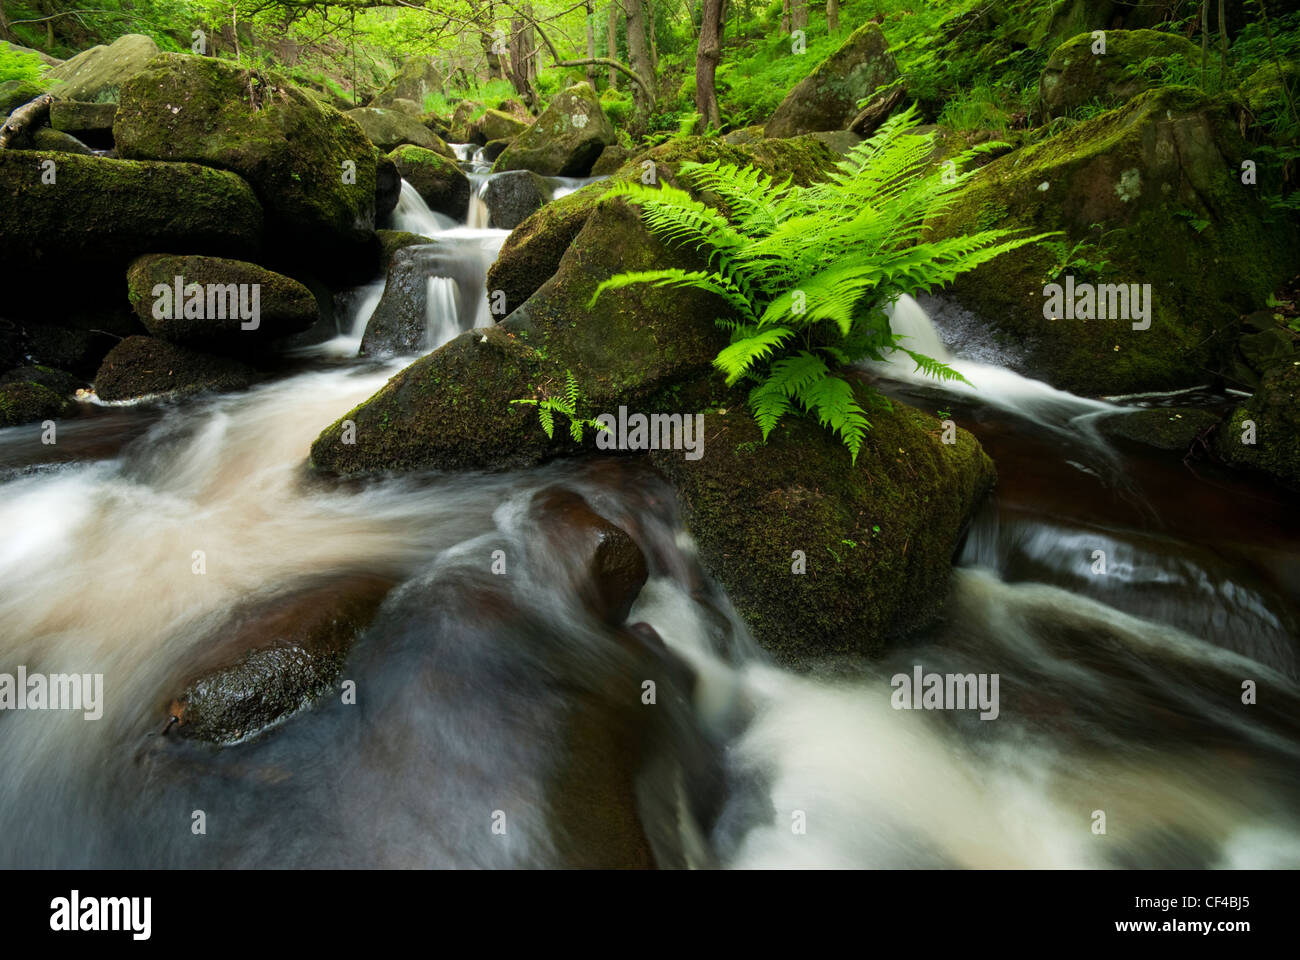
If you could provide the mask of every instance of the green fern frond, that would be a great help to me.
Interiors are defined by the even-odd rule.
[[[554,419],[550,404],[543,402],[538,405],[538,412],[541,425],[548,438],[553,438],[554,432]]]
[[[759,329],[750,327],[738,332],[742,334],[719,353],[713,362],[714,366],[725,373],[727,386],[733,385],[748,372],[754,363],[770,355],[774,349],[794,335],[793,331],[783,325]]]

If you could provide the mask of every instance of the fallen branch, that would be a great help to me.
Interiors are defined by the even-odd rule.
[[[11,142],[29,127],[38,123],[48,115],[50,106],[54,99],[51,94],[44,94],[11,112],[7,120],[0,129],[0,149],[7,149]]]

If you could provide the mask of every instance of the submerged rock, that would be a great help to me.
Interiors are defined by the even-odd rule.
[[[235,360],[206,354],[153,337],[132,336],[123,340],[107,354],[94,378],[95,393],[103,401],[125,400],[161,394],[187,395],[210,390],[222,392],[244,389],[261,377],[257,371]]]
[[[408,144],[398,147],[389,154],[401,176],[413,186],[430,209],[462,222],[467,218],[472,185],[456,162],[434,151]]]
[[[859,113],[858,102],[872,95],[878,87],[894,82],[900,74],[881,29],[876,23],[868,22],[851,34],[840,47],[793,88],[773,113],[765,128],[765,135],[770,138],[784,138],[812,132],[846,129]]]
[[[1108,436],[1123,438],[1164,451],[1182,453],[1189,451],[1197,440],[1207,437],[1221,419],[1221,414],[1201,408],[1157,408],[1128,411],[1102,420],[1099,425],[1102,433]]]
[[[388,579],[372,576],[354,576],[341,583],[301,589],[287,596],[249,604],[236,612],[214,634],[214,642],[198,675],[186,682],[170,708],[177,735],[222,744],[231,744],[252,736],[309,705],[313,700],[336,686],[348,651],[394,584]]]
[[[814,657],[835,654],[879,654],[887,642],[925,626],[939,611],[945,598],[952,558],[965,525],[995,481],[994,465],[971,434],[959,429],[955,444],[943,444],[940,421],[896,401],[889,410],[873,408],[859,395],[872,425],[854,466],[843,444],[811,419],[786,416],[763,444],[760,430],[740,396],[734,409],[705,415],[705,455],[692,462],[675,449],[652,452],[652,462],[676,485],[687,526],[697,541],[703,566],[720,581],[757,640],[782,663],[799,666]]]
[[[540,117],[499,156],[493,166],[493,171],[526,170],[545,176],[587,176],[605,146],[617,142],[613,128],[601,109],[600,101],[589,85],[583,82],[567,88],[555,96]]]

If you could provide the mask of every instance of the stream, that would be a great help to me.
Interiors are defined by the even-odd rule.
[[[638,459],[591,459],[505,474],[416,475],[335,486],[311,479],[305,457],[320,429],[372,394],[413,358],[379,362],[356,357],[365,325],[383,293],[383,279],[347,293],[336,338],[297,351],[292,374],[241,393],[112,405],[88,401],[47,446],[33,428],[0,429],[0,669],[104,674],[103,719],[56,711],[0,713],[0,867],[549,867],[599,864],[599,845],[624,843],[626,824],[575,822],[572,809],[627,787],[656,863],[679,867],[1164,867],[1300,867],[1300,563],[1300,520],[1285,493],[1245,477],[1105,437],[1099,421],[1145,406],[1221,402],[1208,396],[1083,399],[1014,373],[970,323],[938,300],[902,298],[893,322],[914,349],[947,359],[975,385],[938,385],[912,374],[910,362],[872,365],[866,372],[884,392],[971,429],[999,467],[999,488],[974,519],[956,558],[951,594],[939,622],[881,661],[835,660],[798,675],[772,665],[699,565],[668,486]],[[196,663],[220,649],[230,608],[374,579],[392,590],[346,660],[357,702],[327,696],[263,736],[226,748],[162,735],[165,704]],[[614,690],[636,709],[646,647],[590,615],[540,540],[529,505],[540,490],[571,489],[631,535],[648,558],[649,578],[628,619],[691,667],[691,696],[661,700],[662,721],[643,732],[658,758],[623,783],[600,732],[625,721]],[[475,189],[467,224],[432,213],[407,183],[389,226],[431,236],[445,252],[427,299],[429,349],[492,319],[486,296],[466,304],[509,232],[486,227],[486,164],[464,145],[456,147]],[[890,677],[924,671],[1000,675],[1000,717],[985,723],[975,712],[894,710]],[[489,570],[495,550],[513,558],[507,578]],[[1242,704],[1242,682],[1256,683],[1258,703]],[[204,576],[192,572],[196,550],[207,557]],[[557,195],[589,181],[554,184]],[[190,829],[202,810],[207,832]]]

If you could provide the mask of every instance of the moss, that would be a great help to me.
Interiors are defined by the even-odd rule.
[[[1216,437],[1215,448],[1222,459],[1231,465],[1265,473],[1294,489],[1300,489],[1300,361],[1281,363],[1266,373],[1259,389],[1246,403],[1236,409],[1220,429]],[[1243,442],[1253,433],[1253,443]],[[1253,432],[1248,428],[1247,421],[1253,424]]]
[[[958,430],[957,444],[943,444],[939,421],[902,404],[871,412],[872,428],[854,466],[842,444],[809,419],[786,417],[763,444],[760,430],[739,396],[726,413],[706,414],[704,457],[687,462],[679,451],[653,452],[653,463],[676,484],[687,524],[699,546],[701,560],[722,585],[759,642],[781,662],[798,666],[819,655],[852,653],[878,655],[889,640],[924,626],[944,601],[952,555],[967,519],[995,481],[994,466],[971,434]],[[794,573],[797,551],[802,551],[805,573]]]
[[[536,121],[515,138],[514,142],[497,158],[492,168],[494,172],[527,169],[544,176],[586,176],[605,146],[617,142],[613,128],[601,109],[600,102],[588,84],[578,83],[560,92]],[[581,125],[573,121],[576,116],[581,118]]]
[[[210,390],[226,392],[245,388],[260,377],[256,371],[234,360],[205,354],[152,337],[132,336],[123,340],[106,355],[94,379],[95,393],[105,401],[123,400],[159,394],[187,395]]]
[[[56,418],[64,415],[70,411],[71,405],[62,397],[48,387],[36,382],[23,381],[0,384],[0,427],[9,427]]]
[[[410,182],[430,208],[460,221],[466,219],[471,193],[470,182],[456,162],[434,151],[408,144],[397,147],[389,155],[402,177]]]
[[[1142,72],[1140,65],[1152,58],[1167,58],[1188,68],[1199,63],[1200,50],[1185,38],[1170,33],[1144,30],[1110,30],[1106,32],[1106,51],[1104,55],[1092,54],[1094,39],[1090,32],[1077,35],[1058,46],[1049,59],[1040,78],[1039,106],[1045,120],[1068,115],[1079,107],[1094,101],[1109,102],[1123,101],[1142,91],[1162,83],[1162,71],[1154,65]]]
[[[195,162],[237,173],[251,185],[268,213],[268,229],[288,251],[303,251],[306,256],[352,256],[373,230],[376,177],[373,149],[359,126],[339,112],[322,105],[282,77],[271,72],[247,71],[215,58],[162,53],[125,85],[113,129],[121,157]],[[355,171],[355,177],[344,177],[347,168]]]
[[[409,246],[422,245],[434,242],[431,238],[405,231],[377,230],[380,243],[382,263],[386,271],[395,253],[399,250]]]
[[[1240,184],[1233,173],[1245,151],[1225,102],[1177,86],[1143,93],[1122,108],[1076,126],[1043,143],[1026,146],[983,167],[947,213],[930,224],[938,237],[997,227],[1029,232],[1064,231],[1066,247],[1086,238],[1100,245],[1091,258],[1110,262],[1100,276],[1075,279],[1106,283],[1151,284],[1153,313],[1150,329],[1134,331],[1130,320],[1073,320],[1043,318],[1043,287],[1057,260],[1051,251],[1038,245],[1011,253],[957,279],[952,293],[1002,333],[1026,345],[1029,371],[1065,389],[1083,393],[1116,393],[1187,386],[1204,382],[1237,335],[1237,316],[1258,306],[1292,266],[1290,229],[1268,224],[1259,197]],[[1203,219],[1208,225],[1198,233],[1190,220]]]

